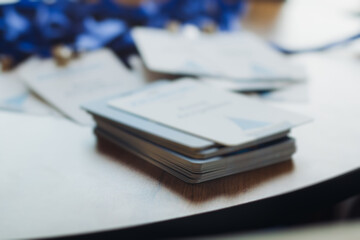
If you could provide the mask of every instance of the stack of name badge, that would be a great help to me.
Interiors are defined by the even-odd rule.
[[[159,81],[137,90],[91,103],[82,106],[94,117],[97,124],[95,131],[96,135],[110,141],[135,154],[175,176],[189,183],[198,183],[284,161],[290,159],[295,150],[295,140],[287,136],[291,128],[311,120],[306,117],[269,106],[259,101],[237,94],[217,89],[189,78],[185,78],[174,81]]]

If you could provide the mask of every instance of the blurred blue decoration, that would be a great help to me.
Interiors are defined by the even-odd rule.
[[[124,60],[131,54],[137,52],[130,34],[130,29],[135,26],[165,27],[169,21],[176,21],[183,24],[194,24],[200,28],[209,23],[217,25],[220,30],[226,31],[238,27],[239,17],[244,9],[247,0],[140,0],[138,5],[126,5],[117,0],[23,0],[14,4],[0,5],[0,55],[11,56],[16,63],[21,61],[31,55],[35,54],[45,57],[50,56],[51,48],[56,45],[64,44],[76,50],[93,50],[105,46],[112,48]]]
[[[344,45],[358,39],[360,39],[360,33],[358,33],[356,34],[338,41],[328,43],[321,46],[309,48],[301,49],[293,49],[285,48],[273,42],[270,43],[274,48],[281,52],[285,54],[297,54],[313,52],[318,52],[325,51],[327,50],[335,47]]]

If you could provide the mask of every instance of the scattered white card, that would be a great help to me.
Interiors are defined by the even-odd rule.
[[[198,82],[192,79],[181,79],[173,82],[156,83],[137,91],[125,95],[109,102],[110,106],[162,124],[215,142],[220,144],[229,146],[238,145],[281,132],[286,131],[295,126],[311,120],[309,118],[296,114],[269,106],[259,101],[251,99],[242,95],[220,90]]]
[[[33,114],[46,115],[60,116],[60,114],[36,96],[30,92],[28,88],[25,85],[19,78],[15,72],[10,72],[8,73],[0,73],[0,108],[5,110],[21,112]]]
[[[295,83],[290,83],[286,81],[233,81],[229,79],[219,78],[214,78],[202,77],[198,79],[205,84],[207,84],[216,88],[232,91],[245,92],[252,92],[265,91],[277,89],[281,89],[286,88],[293,85]]]
[[[141,86],[141,81],[133,76],[109,49],[102,49],[97,51],[84,54],[78,59],[71,61],[69,65],[65,67],[58,67],[52,59],[44,60],[35,58],[31,59],[19,68],[19,74],[21,77],[31,89],[70,118],[79,123],[88,125],[93,123],[91,117],[79,107],[83,104],[101,98],[117,94]]]
[[[248,80],[257,81],[269,81],[273,80],[292,81],[296,81],[304,79],[305,75],[302,68],[293,64],[284,56],[270,47],[267,43],[251,33],[246,31],[227,33],[206,34],[200,33],[192,37],[182,33],[174,33],[166,30],[138,27],[133,30],[132,34],[142,57],[146,65],[150,70],[163,73],[193,75],[226,78],[238,81]]]

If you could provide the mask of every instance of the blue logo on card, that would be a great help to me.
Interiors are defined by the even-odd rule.
[[[183,71],[190,72],[188,71],[193,72],[200,73],[204,72],[204,71],[203,67],[196,62],[194,61],[189,60],[187,61],[186,61],[184,65],[181,67],[179,68]]]
[[[255,74],[267,76],[272,74],[272,71],[269,69],[263,66],[257,64],[253,64],[252,67],[252,69]]]
[[[5,103],[11,106],[15,106],[19,107],[23,105],[28,97],[28,94],[27,93],[23,93],[21,94],[16,96],[8,99],[5,102]]]
[[[239,118],[229,118],[229,120],[230,120],[240,127],[240,128],[244,130],[249,130],[264,127],[270,124],[271,123],[265,122],[252,120]]]

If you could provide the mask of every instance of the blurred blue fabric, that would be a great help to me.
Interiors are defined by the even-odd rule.
[[[76,50],[93,50],[105,46],[112,48],[124,60],[131,54],[137,52],[130,34],[131,28],[135,26],[147,26],[163,28],[170,21],[175,21],[185,24],[193,24],[201,28],[207,24],[216,24],[220,30],[227,31],[238,27],[239,22],[238,16],[242,14],[246,4],[246,0],[173,0],[163,1],[151,0],[143,1],[136,6],[123,5],[114,0],[93,1],[79,0],[61,0],[45,1],[23,0],[14,4],[0,5],[0,55],[11,56],[16,63],[34,54],[46,57],[50,56],[52,46],[64,44]]]

